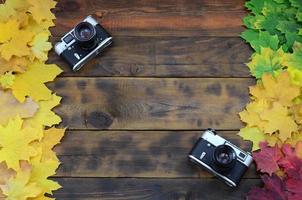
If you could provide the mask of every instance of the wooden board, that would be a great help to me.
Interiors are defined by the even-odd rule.
[[[68,31],[77,23],[88,15],[93,14],[102,23],[105,28],[114,33],[114,36],[120,35],[127,36],[214,36],[238,36],[244,30],[242,26],[242,17],[247,14],[242,7],[244,0],[239,0],[233,1],[229,0],[225,1],[221,0],[217,1],[205,0],[201,1],[179,0],[177,2],[170,0],[164,2],[159,0],[152,0],[147,2],[138,0],[129,2],[115,1],[109,2],[105,0],[94,1],[92,0],[85,1],[79,0],[60,0],[55,11],[57,17],[56,26],[52,31],[55,36],[59,36]]]
[[[55,197],[60,200],[104,200],[196,200],[205,199],[214,200],[221,199],[232,200],[243,199],[252,186],[259,185],[259,181],[254,164],[246,173],[238,189],[231,190],[206,172],[188,164],[185,157],[203,129],[210,127],[220,130],[220,134],[246,150],[251,149],[251,144],[240,139],[236,134],[243,125],[237,116],[249,100],[248,86],[255,84],[245,65],[253,51],[238,35],[244,30],[242,19],[247,13],[244,8],[245,0],[113,0],[59,0],[55,11],[57,18],[55,27],[51,29],[54,37],[50,39],[53,44],[76,24],[91,13],[113,36],[114,44],[95,59],[91,61],[80,71],[75,74],[52,50],[48,62],[60,65],[65,71],[56,82],[48,85],[59,95],[63,97],[62,105],[54,110],[63,117],[63,126],[68,126],[68,132],[61,145],[55,148],[63,164],[54,178],[62,184],[63,188],[55,193]]]
[[[62,184],[64,189],[54,193],[59,200],[196,200],[218,200],[222,199],[227,200],[232,200],[245,199],[246,194],[250,189],[252,187],[256,185],[260,185],[260,181],[256,179],[245,179],[244,178],[237,189],[233,190],[227,187],[222,183],[215,179],[135,179],[131,178],[119,179],[104,178],[106,179],[92,178],[66,178],[62,179],[56,179]]]
[[[217,129],[238,129],[243,126],[239,119],[238,114],[244,107],[249,100],[248,87],[254,83],[253,79],[239,78],[207,78],[199,79],[189,78],[185,79],[163,78],[95,78],[65,78],[58,79],[52,87],[59,95],[63,96],[62,105],[55,110],[59,115],[63,117],[63,125],[67,126],[71,129],[85,129],[136,130],[198,130],[210,127]]]
[[[211,177],[213,176],[204,170],[199,170],[187,162],[187,155],[194,144],[201,135],[202,131],[69,131],[66,136],[61,145],[56,148],[56,150],[62,163],[59,169],[57,176],[62,177],[138,177],[176,178]],[[251,146],[249,142],[244,141],[238,136],[236,131],[218,131],[219,134],[245,150],[250,150]],[[245,178],[257,178],[255,168],[253,165],[245,175]]]
[[[78,72],[73,72],[69,66],[59,57],[52,51],[50,54],[50,63],[56,63],[64,69],[62,76],[87,76],[91,77],[100,76],[128,76],[151,77],[249,77],[250,75],[247,68],[244,63],[247,62],[251,53],[251,48],[245,44],[243,40],[237,37],[158,37],[131,37],[119,36],[114,38],[114,42],[112,46],[105,50],[101,55],[94,59],[86,65]],[[52,41],[54,45],[60,38],[56,38]]]

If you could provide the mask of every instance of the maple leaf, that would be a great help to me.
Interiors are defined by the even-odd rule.
[[[294,120],[289,116],[288,109],[280,104],[276,102],[274,102],[272,108],[265,111],[261,114],[260,113],[260,117],[264,120],[265,120],[269,122],[264,126],[264,131],[265,133],[269,133],[271,134],[277,131],[279,132],[279,137],[282,142],[286,141],[286,139],[290,138],[292,133],[298,131],[298,127]]]
[[[28,0],[29,4],[30,2],[29,12],[32,13],[33,18],[39,23],[45,20],[51,21],[51,20],[55,19],[55,17],[53,13],[52,14],[51,9],[55,7],[56,3],[55,1],[51,0],[44,1],[36,0]]]
[[[32,128],[26,128],[22,129],[22,125],[23,121],[19,116],[15,118],[11,119],[5,127],[1,126],[0,127],[0,162],[4,161],[8,167],[17,171],[20,169],[19,161],[24,160],[29,161],[30,157],[34,156],[38,153],[30,143],[38,139],[38,131]]]
[[[8,181],[11,177],[15,176],[15,171],[11,169],[8,169],[6,164],[3,162],[1,163],[0,164],[0,199],[5,197],[4,196],[3,191],[2,192],[1,186],[4,186]]]
[[[26,200],[29,198],[38,196],[41,192],[41,190],[36,183],[31,183],[29,182],[31,175],[31,170],[29,169],[25,169],[23,170],[17,171],[16,177],[10,179],[6,185],[5,186],[1,186],[1,188],[3,192],[6,197],[6,200]]]
[[[5,60],[9,61],[12,56],[14,55],[19,57],[26,56],[30,55],[30,49],[28,45],[28,43],[32,40],[33,36],[33,33],[25,30],[19,30],[11,40],[7,42],[2,44],[0,47],[0,51],[1,55]],[[19,36],[22,35],[22,37]]]
[[[279,40],[277,35],[272,35],[267,32],[268,31],[263,31],[257,32],[259,31],[251,30],[250,29],[245,31],[241,34],[241,37],[246,40],[257,53],[261,53],[261,47],[264,47],[269,48],[273,50],[278,50],[279,46]]]
[[[293,172],[295,172],[295,177],[297,172],[298,173],[302,166],[302,160],[298,158],[297,154],[296,153],[289,144],[284,144],[282,148],[282,151],[284,155],[278,162],[279,165],[283,168],[284,168],[284,171],[289,175]]]
[[[239,130],[241,131],[237,134],[239,135],[245,140],[249,140],[253,142],[252,151],[256,151],[256,150],[260,149],[259,143],[264,141],[266,140],[265,135],[259,128],[255,127],[246,127]]]
[[[30,96],[31,97],[36,101],[43,100],[47,100],[51,98],[51,91],[43,84],[52,80],[63,71],[60,68],[53,64],[49,65],[45,64],[35,61],[34,63],[30,64],[28,69],[26,73],[16,75],[16,77],[13,85],[12,88],[14,96],[21,102],[23,102],[24,101],[26,96]]]
[[[259,79],[266,73],[274,74],[282,70],[284,66],[282,65],[284,52],[281,48],[276,51],[272,50],[273,49],[261,47],[260,53],[254,53],[251,58],[251,60],[247,65],[251,71],[252,75]]]
[[[11,71],[15,72],[19,72],[24,73],[27,68],[29,60],[25,57],[18,57],[14,56],[8,61],[0,57],[0,75],[5,73],[6,72]]]
[[[291,81],[293,84],[301,87],[302,85],[302,70],[297,69],[293,67],[289,67],[288,66],[287,71],[290,75],[291,79]]]
[[[269,104],[268,101],[261,99],[260,100],[254,101],[248,104],[247,105],[245,110],[239,113],[240,119],[244,122],[250,127],[256,126],[259,127],[263,132],[265,126],[267,122],[262,120],[260,117],[260,114],[265,110],[269,108]]]
[[[46,193],[48,194],[52,194],[52,191],[55,190],[59,189],[61,186],[56,182],[48,179],[48,177],[53,176],[55,173],[60,163],[56,160],[45,160],[42,163],[38,157],[31,160],[32,166],[32,172],[30,180],[30,182],[36,183],[38,185],[42,192],[42,194]]]
[[[42,32],[47,33],[50,37],[51,33],[51,31],[50,33],[49,28],[55,25],[53,22],[54,21],[50,21],[46,20],[39,23],[36,22],[32,17],[33,16],[29,16],[28,23],[28,27],[27,25],[26,30],[28,30],[35,33],[36,34],[38,34]]]
[[[51,126],[57,124],[61,122],[61,118],[52,111],[51,110],[59,104],[61,100],[61,97],[57,96],[54,93],[49,100],[44,101],[40,101],[38,102],[39,108],[38,110],[33,117],[30,118],[25,120],[25,126],[35,127],[44,126]]]
[[[10,40],[14,37],[15,37],[19,30],[19,24],[17,20],[13,19],[3,23],[0,22],[0,43],[4,43],[9,41]]]
[[[41,32],[35,36],[33,40],[30,44],[32,46],[31,48],[35,57],[43,61],[47,60],[47,53],[51,48],[52,47],[50,42],[48,42],[48,40],[49,34],[46,32]]]
[[[42,158],[41,156],[42,161],[45,160],[51,159],[52,160],[58,160],[53,150],[51,149],[55,148],[53,147],[60,143],[61,140],[64,135],[65,129],[50,128],[50,129],[44,131],[44,135],[40,143],[42,150]]]
[[[283,60],[283,65],[288,67],[292,67],[298,69],[298,70],[302,70],[302,43],[300,43],[296,42],[293,47],[293,53],[288,53],[284,55]]]
[[[6,92],[0,90],[0,97],[1,95],[0,102],[0,108],[1,112],[0,119],[0,125],[7,124],[10,118],[12,118],[18,115],[22,118],[28,118],[34,116],[34,115],[38,109],[38,104],[34,102],[31,98],[26,98],[26,100],[22,103],[18,102],[14,97],[10,91],[6,91]]]
[[[296,132],[298,133],[293,133],[291,137],[292,138],[289,138],[283,143],[288,144],[289,144],[294,147],[299,141],[302,141],[302,133],[300,132]]]
[[[300,95],[300,87],[296,86],[291,83],[291,79],[289,73],[285,72],[281,72],[276,78],[274,77],[270,74],[264,74],[262,77],[262,84],[258,84],[254,87],[250,87],[250,93],[254,98],[259,99],[266,99],[269,101],[274,102],[278,102],[284,106],[289,106],[293,104],[293,100]],[[286,88],[286,90],[283,90],[279,88]]]
[[[3,89],[7,89],[12,87],[15,77],[12,73],[11,71],[9,72],[7,72],[3,75],[1,76],[0,74],[0,84]]]
[[[268,173],[270,175],[278,170],[279,170],[278,161],[282,158],[282,154],[280,150],[277,146],[273,147],[269,147],[266,142],[263,142],[259,144],[261,149],[259,152],[255,152],[253,153],[253,157],[257,165],[258,170],[259,170],[264,173]]]
[[[287,195],[285,192],[285,187],[284,183],[279,177],[274,174],[270,177],[267,175],[263,175],[261,178],[264,183],[264,188],[260,188],[256,187],[252,188],[248,193],[248,195],[247,199],[250,200],[289,200],[287,199]]]

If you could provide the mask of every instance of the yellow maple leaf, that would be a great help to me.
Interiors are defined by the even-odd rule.
[[[260,149],[259,144],[260,142],[264,142],[265,140],[265,135],[259,128],[255,127],[246,127],[239,130],[241,131],[237,134],[240,136],[245,140],[247,140],[252,141],[253,145],[252,146],[252,151],[256,151],[256,150]]]
[[[41,192],[41,190],[36,183],[30,182],[31,172],[30,168],[17,171],[16,177],[10,179],[6,185],[2,186],[0,186],[3,192],[6,197],[6,200],[26,200],[29,198],[38,196]]]
[[[53,150],[54,146],[55,146],[60,143],[60,142],[64,135],[65,129],[50,128],[50,129],[44,131],[44,135],[40,143],[41,144],[42,152],[42,158],[41,156],[42,161],[45,160],[51,159],[52,160],[56,160],[58,161],[57,157],[54,151]]]
[[[57,124],[61,122],[61,118],[52,111],[51,110],[59,104],[61,100],[61,97],[57,96],[54,93],[49,100],[44,101],[40,101],[38,102],[39,108],[38,110],[33,117],[26,119],[24,125],[27,126],[33,127],[46,126],[51,126]]]
[[[294,120],[289,116],[289,112],[288,109],[279,103],[278,102],[274,102],[271,108],[264,111],[260,114],[261,119],[268,121],[268,122],[264,127],[264,132],[272,134],[278,131],[280,140],[283,142],[287,140],[286,139],[290,138],[292,133],[298,131],[298,127]]]
[[[253,97],[257,99],[266,99],[269,101],[274,102],[278,102],[285,106],[289,106],[293,104],[293,100],[300,95],[300,87],[296,86],[291,83],[291,79],[289,73],[285,72],[281,72],[275,79],[271,74],[264,74],[262,77],[262,83],[258,83],[256,86],[250,87],[250,92]]]
[[[0,84],[3,89],[6,89],[11,88],[14,82],[15,77],[12,73],[11,70],[10,72],[6,72],[4,75],[0,75]]]
[[[14,97],[10,91],[4,91],[0,90],[0,97],[1,95],[0,102],[0,108],[1,112],[0,119],[0,125],[3,125],[8,123],[9,119],[10,119],[18,115],[22,118],[28,118],[34,116],[38,109],[38,104],[35,102],[30,98],[26,98],[26,100],[22,103],[18,102]]]
[[[14,96],[21,102],[23,102],[24,101],[26,96],[28,96],[32,97],[35,101],[46,100],[50,99],[51,97],[51,91],[46,87],[44,83],[51,81],[59,74],[63,71],[60,68],[53,64],[50,65],[39,62],[35,62],[31,64],[30,64],[26,73],[16,75],[16,77],[13,85],[12,88]]]
[[[36,183],[38,185],[42,192],[42,194],[46,193],[48,194],[52,194],[52,190],[53,191],[58,189],[62,187],[56,182],[48,179],[48,177],[52,176],[55,174],[56,170],[60,164],[57,160],[44,160],[42,163],[39,157],[36,157],[31,160],[32,167],[32,171],[31,175],[30,182]]]
[[[6,0],[4,4],[0,4],[0,21],[9,21],[7,20],[14,18],[12,17],[17,17],[24,14],[27,10],[27,8],[29,5],[26,0]]]
[[[14,169],[17,172],[20,168],[20,161],[23,160],[28,161],[31,157],[36,155],[38,153],[35,149],[30,143],[38,139],[38,131],[34,129],[29,127],[22,129],[22,125],[23,121],[20,117],[17,117],[12,119],[8,122],[7,126],[0,126],[0,162],[4,161],[7,164],[8,168]]]
[[[289,137],[285,142],[286,143],[290,144],[292,147],[295,147],[298,142],[301,141],[302,141],[302,132],[295,132],[297,133],[293,133],[290,139]]]
[[[291,79],[292,83],[301,87],[302,85],[302,71],[296,68],[292,67],[288,67],[287,70],[289,72]]]
[[[264,131],[264,126],[266,125],[267,121],[265,121],[260,118],[260,114],[265,110],[269,108],[269,104],[266,100],[262,99],[256,101],[254,101],[248,104],[247,105],[245,110],[239,113],[240,118],[243,122],[247,123],[248,126],[251,127],[255,126],[260,128],[260,130]]]
[[[3,23],[0,22],[0,43],[4,43],[9,41],[10,40],[14,37],[15,37],[19,30],[19,24],[17,20],[13,19]]]
[[[4,74],[6,72],[10,71],[24,73],[27,68],[29,61],[27,57],[18,57],[14,56],[8,61],[0,57],[0,75]]]
[[[38,33],[44,32],[48,34],[49,37],[51,35],[51,31],[50,33],[49,28],[55,25],[53,21],[51,20],[45,20],[39,23],[36,22],[32,17],[33,16],[29,16],[28,23],[28,27],[27,25],[26,30],[28,30],[35,33],[36,34],[40,34]]]
[[[56,2],[52,0],[43,1],[37,0],[28,0],[28,1],[30,4],[30,6],[28,10],[31,14],[32,13],[33,18],[39,23],[45,20],[51,21],[51,20],[55,19],[55,17],[53,13],[51,11],[52,8],[55,8]]]
[[[34,33],[24,30],[19,30],[12,38],[12,39],[7,42],[2,44],[0,47],[0,51],[1,55],[5,60],[9,61],[12,56],[14,56],[14,55],[19,57],[26,56],[30,55],[31,52],[29,47],[28,44],[32,39],[34,35],[32,34]],[[19,36],[21,35],[22,37]]]
[[[32,46],[31,48],[35,57],[42,61],[48,60],[47,59],[47,54],[48,52],[52,47],[51,43],[49,42],[48,41],[49,34],[46,32],[41,32],[35,36],[33,40],[30,44]]]

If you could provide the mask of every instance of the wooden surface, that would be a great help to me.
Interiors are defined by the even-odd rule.
[[[187,200],[220,199],[233,200],[242,199],[250,188],[260,183],[254,164],[246,173],[240,185],[236,190],[232,190],[216,179],[212,175],[189,164],[186,159],[187,154],[204,129],[212,126],[224,137],[246,150],[251,150],[251,143],[242,140],[236,134],[243,125],[237,116],[249,100],[248,86],[255,84],[244,64],[248,61],[252,51],[239,37],[242,28],[242,18],[246,13],[243,0],[114,0],[59,0],[55,13],[57,26],[52,29],[53,36],[51,40],[54,44],[66,32],[87,15],[93,14],[113,36],[115,43],[98,57],[87,64],[81,71],[75,73],[52,51],[48,62],[59,64],[65,71],[54,83],[48,85],[59,95],[63,97],[62,105],[54,110],[63,118],[62,126],[68,126],[67,134],[62,143],[56,150],[62,163],[54,179],[62,184],[64,188],[54,193],[57,199],[70,200]]]

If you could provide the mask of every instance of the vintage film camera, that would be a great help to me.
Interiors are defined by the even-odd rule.
[[[189,161],[207,170],[212,173],[227,184],[232,187],[236,187],[239,183],[242,177],[249,167],[253,160],[251,154],[242,150],[233,144],[219,136],[215,134],[217,133],[212,129],[207,129],[202,135],[195,144],[188,156]]]
[[[62,37],[60,42],[55,45],[55,52],[65,60],[72,68],[75,71],[79,70],[81,67],[91,59],[99,54],[101,51],[112,43],[112,37],[92,16],[88,16],[73,29],[66,34],[66,35]]]

